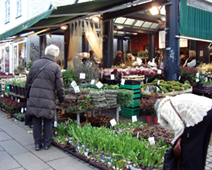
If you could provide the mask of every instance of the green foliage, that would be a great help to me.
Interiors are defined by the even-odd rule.
[[[118,89],[118,103],[125,107],[129,107],[132,103],[133,102],[133,98],[134,94],[132,90],[120,89]]]
[[[197,68],[193,67],[180,67],[180,72],[181,80],[180,80],[183,84],[184,82],[184,81],[188,80],[189,82],[193,84],[194,83],[196,82],[195,77],[196,73],[198,72]]]
[[[76,81],[77,76],[75,75],[73,69],[70,67],[69,67],[65,70],[67,71],[62,72],[63,80],[65,85],[70,85],[72,81]]]
[[[31,61],[26,64],[26,68],[28,71],[31,67],[33,63],[32,61]]]
[[[87,62],[84,64],[82,63],[77,65],[74,69],[74,73],[77,77],[76,78],[77,84],[81,84],[85,82],[90,83],[92,79],[93,79],[97,80],[99,77],[99,68],[95,63],[91,62]],[[80,73],[84,73],[86,74],[85,79],[80,79]]]

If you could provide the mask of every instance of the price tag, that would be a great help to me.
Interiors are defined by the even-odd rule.
[[[13,96],[11,96],[11,100],[13,100]]]
[[[96,85],[99,89],[104,85],[99,81]]]
[[[57,121],[54,121],[54,127],[57,127]]]
[[[21,113],[24,113],[24,109],[22,107],[21,109]]]
[[[137,116],[132,116],[132,122],[137,122]]]
[[[7,96],[7,93],[4,94]]]
[[[150,145],[154,145],[155,144],[155,140],[154,137],[149,137],[148,139],[150,143]]]
[[[1,96],[2,97],[4,97],[3,93]]]
[[[159,85],[160,84],[160,80],[158,80],[157,84]]]
[[[74,89],[75,93],[79,93],[80,91],[79,86],[75,86]]]
[[[8,72],[6,72],[5,75],[8,75]]]
[[[84,73],[80,73],[80,79],[85,79],[86,74]]]
[[[137,132],[137,138],[139,138],[139,132]]]
[[[208,77],[205,77],[205,82],[208,82]]]
[[[196,77],[199,77],[199,73],[196,73]]]
[[[95,79],[92,79],[90,84],[95,84]]]
[[[121,81],[121,85],[125,85],[125,79],[122,79]]]
[[[204,70],[202,70],[202,74],[205,74],[207,72]]]
[[[20,99],[17,99],[17,103],[20,103]]]
[[[28,108],[24,108],[25,112],[27,109]]]
[[[179,76],[179,81],[181,78],[181,76]]]
[[[72,81],[71,85],[74,89],[75,86],[77,86],[76,82],[74,81]]]
[[[148,82],[148,78],[146,78],[146,84]]]
[[[111,74],[110,76],[111,80],[115,80],[115,78],[114,74]]]
[[[162,74],[162,70],[157,70],[157,74]]]
[[[21,76],[21,74],[18,75]]]
[[[113,120],[110,120],[110,123],[112,127],[116,125],[117,124],[115,119],[111,119]]]
[[[199,78],[196,78],[196,82],[199,82],[200,81]]]

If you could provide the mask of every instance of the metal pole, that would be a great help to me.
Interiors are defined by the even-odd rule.
[[[106,68],[111,68],[111,67],[113,64],[113,41],[114,37],[113,30],[114,29],[113,24],[113,20],[109,20],[111,21],[107,21],[103,23],[103,67]]]
[[[149,42],[148,43],[149,51],[148,49],[149,57],[150,62],[155,56],[155,35],[153,34],[149,34],[148,39]]]
[[[179,35],[179,0],[171,0],[171,5],[167,5],[166,8],[166,30],[165,28],[166,34],[166,57],[165,76],[165,80],[168,81],[173,81],[171,80],[178,81],[179,79],[179,68],[180,64],[179,51],[179,39],[174,36]]]

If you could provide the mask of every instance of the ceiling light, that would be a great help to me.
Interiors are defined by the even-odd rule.
[[[61,26],[62,31],[63,30],[66,30],[68,28],[66,27],[68,26],[65,25]]]
[[[119,29],[123,29],[125,27],[121,25],[118,25],[117,28]]]
[[[151,15],[158,15],[159,13],[159,8],[155,6],[153,7],[149,10]]]
[[[137,35],[139,33],[133,33],[133,35]]]
[[[46,38],[51,38],[51,35],[50,34],[46,34]]]
[[[94,22],[99,22],[100,21],[100,17],[98,16],[93,16],[92,19]]]
[[[165,17],[161,17],[162,22],[163,21],[166,21],[166,18]]]

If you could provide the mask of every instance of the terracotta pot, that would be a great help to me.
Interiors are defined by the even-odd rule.
[[[153,117],[153,120],[154,124],[158,124],[158,118],[157,117]]]
[[[152,115],[146,115],[146,123],[152,123]]]

